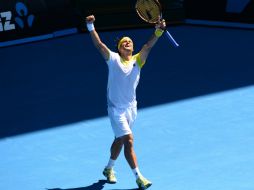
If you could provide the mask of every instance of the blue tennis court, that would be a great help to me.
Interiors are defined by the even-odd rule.
[[[182,25],[169,28],[182,47],[176,49],[171,46],[166,37],[161,38],[152,51],[142,72],[137,92],[138,108],[138,117],[134,127],[135,147],[141,172],[154,183],[150,189],[159,190],[163,189],[178,190],[254,190],[253,180],[254,174],[253,146],[254,142],[254,116],[253,112],[254,102],[253,52],[254,46],[253,31],[247,30]],[[109,150],[113,136],[106,110],[106,96],[107,68],[99,54],[93,46],[89,35],[87,33],[0,49],[1,60],[4,60],[0,70],[1,92],[1,128],[0,151],[1,155],[0,168],[0,189],[11,190],[130,190],[136,189],[135,179],[122,153],[115,166],[118,183],[114,185],[107,184],[102,174],[103,169],[109,158]],[[124,34],[132,37],[137,51],[149,37],[154,29],[136,29],[119,31],[99,32],[103,41],[113,49],[115,37]]]

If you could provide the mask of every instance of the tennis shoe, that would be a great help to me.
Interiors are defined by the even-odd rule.
[[[106,167],[103,172],[103,175],[107,178],[107,182],[111,184],[115,184],[117,181],[114,170],[112,169],[114,168],[107,169]]]
[[[142,176],[138,177],[138,179],[136,181],[137,184],[139,188],[140,189],[144,190],[148,188],[152,185],[152,182],[151,182]]]

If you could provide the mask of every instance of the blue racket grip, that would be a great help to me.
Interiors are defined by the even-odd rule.
[[[179,45],[168,31],[166,29],[166,33],[169,39],[172,43],[174,46],[175,47],[179,47]]]

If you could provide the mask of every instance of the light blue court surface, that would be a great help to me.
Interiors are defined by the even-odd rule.
[[[253,112],[254,102],[254,86],[245,87],[197,97],[151,107],[140,109],[134,129],[136,151],[141,171],[145,176],[153,181],[153,185],[150,190],[254,190],[254,166],[254,116]],[[58,190],[128,190],[136,188],[134,177],[122,154],[116,164],[115,169],[117,171],[118,183],[114,185],[105,184],[101,172],[108,160],[109,154],[109,147],[113,138],[108,117],[103,117],[70,124],[49,129],[1,139],[0,144],[1,161],[0,166],[0,190],[43,190],[47,189]]]

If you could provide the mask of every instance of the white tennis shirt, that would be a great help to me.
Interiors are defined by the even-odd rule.
[[[122,59],[119,54],[114,52],[110,51],[110,55],[109,60],[106,61],[108,68],[109,72],[108,74],[107,97],[108,107],[125,108],[127,108],[131,106],[136,106],[137,102],[136,101],[136,89],[139,82],[140,76],[141,64],[140,55],[139,53],[133,56],[131,60],[127,62],[127,61],[122,60]]]

